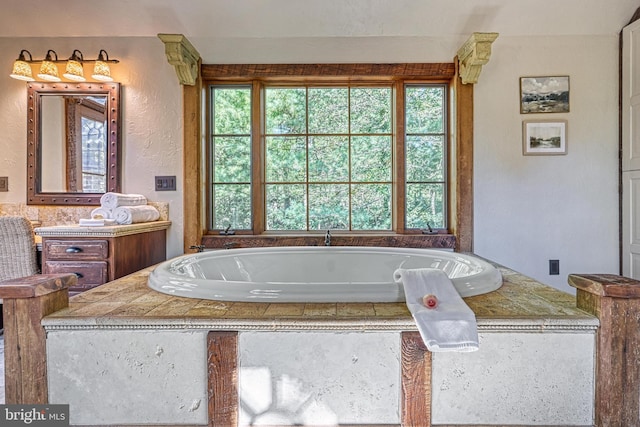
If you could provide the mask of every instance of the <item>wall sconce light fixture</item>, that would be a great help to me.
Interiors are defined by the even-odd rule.
[[[57,63],[66,63],[65,70],[63,77],[68,80],[80,82],[86,81],[84,75],[83,64],[89,62],[94,62],[94,69],[92,74],[92,78],[99,81],[113,81],[110,71],[109,63],[118,63],[118,59],[110,59],[105,50],[100,50],[97,59],[84,59],[82,52],[76,49],[68,60],[59,60],[56,52],[52,50],[48,50],[45,59],[33,59],[31,53],[27,50],[21,50],[18,58],[14,63],[12,72],[9,77],[21,80],[28,81],[35,81],[30,65],[40,63],[40,69],[37,77],[43,81],[57,82],[62,81],[58,74]]]
[[[98,57],[94,64],[94,70],[92,76],[93,79],[100,81],[113,81],[113,80],[110,74],[110,68],[108,64],[110,61],[107,52],[104,50],[100,50]]]
[[[33,81],[35,80],[32,75],[31,65],[28,63],[33,62],[30,52],[26,50],[22,50],[19,55],[19,57],[14,63],[12,72],[10,75],[12,78],[25,81]],[[30,55],[28,60],[25,58],[25,54]]]
[[[53,61],[58,61],[57,53],[52,50],[48,50],[46,55],[45,60],[42,61],[39,73],[37,75],[40,79],[51,82],[57,82],[61,81],[59,76],[57,67]],[[55,56],[55,59],[52,57]]]
[[[86,81],[84,74],[82,63],[83,59],[82,53],[78,50],[74,50],[71,56],[68,60],[66,65],[65,72],[63,76],[67,79],[74,81],[82,82]]]

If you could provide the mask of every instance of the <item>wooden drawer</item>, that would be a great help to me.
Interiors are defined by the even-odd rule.
[[[80,288],[87,289],[105,283],[107,280],[108,274],[107,261],[101,261],[79,262],[63,261],[46,261],[44,269],[48,274],[71,273],[78,275],[78,280],[77,285],[73,288]]]
[[[41,267],[44,274],[64,273],[62,274],[76,273],[80,275],[76,286],[70,288],[70,296],[114,280],[165,260],[166,256],[166,229],[155,229],[138,233],[119,235],[104,235],[104,231],[96,226],[96,235],[84,231],[76,236],[76,227],[71,227],[67,229],[63,227],[42,227],[42,262]],[[117,226],[108,229],[114,228],[113,232],[120,230]]]
[[[109,257],[109,245],[107,240],[55,240],[45,239],[43,250],[45,253],[44,259],[49,260],[103,260]]]

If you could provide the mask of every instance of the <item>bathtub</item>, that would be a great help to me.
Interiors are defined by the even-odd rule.
[[[462,297],[478,295],[498,289],[502,284],[501,274],[492,264],[471,255],[433,249],[366,247],[314,247],[301,247],[248,248],[211,251],[185,255],[161,263],[153,270],[148,279],[148,287],[160,292],[185,297],[226,301],[269,302],[404,302],[403,286],[393,282],[393,272],[399,268],[439,268],[447,274]]]

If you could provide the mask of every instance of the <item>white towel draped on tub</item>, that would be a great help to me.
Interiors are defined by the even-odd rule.
[[[141,205],[139,206],[121,206],[113,210],[113,217],[117,224],[130,224],[135,223],[155,221],[159,219],[160,215],[159,211],[154,207],[150,205]]]
[[[478,350],[479,345],[475,315],[460,296],[451,281],[442,270],[431,268],[421,269],[397,269],[394,274],[394,280],[398,283],[402,283],[404,288],[406,303],[414,318],[421,336],[429,351],[434,352],[444,352],[449,351],[468,352]],[[435,295],[438,302],[436,307],[432,309],[423,306],[423,297],[430,294]]]
[[[100,203],[103,208],[111,209],[115,209],[121,206],[134,206],[145,205],[147,204],[147,200],[145,196],[137,194],[126,194],[111,192],[107,192],[101,196]]]

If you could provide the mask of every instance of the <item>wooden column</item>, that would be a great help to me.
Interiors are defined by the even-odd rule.
[[[431,421],[431,353],[427,350],[421,337],[418,332],[401,332],[401,383],[402,387],[401,404],[401,427],[430,427]]]
[[[208,333],[207,341],[208,351],[208,401],[209,427],[226,426],[237,426],[239,407],[238,384],[238,333],[234,331],[224,332],[217,332],[213,331]]]
[[[183,85],[183,182],[183,211],[184,215],[183,228],[184,233],[183,240],[183,247],[184,253],[194,252],[190,248],[201,244],[201,240],[203,233],[204,224],[206,224],[202,192],[204,187],[202,164],[202,153],[201,114],[203,93],[202,88],[202,80],[198,74],[194,85]]]
[[[3,306],[5,369],[5,404],[48,404],[48,395],[46,361],[46,338],[44,329],[41,325],[41,321],[45,316],[62,309],[68,307],[68,287],[77,283],[77,277],[73,275],[51,274],[53,275],[35,275],[23,278],[0,282],[0,296],[3,300]]]
[[[638,425],[640,415],[640,281],[614,275],[574,275],[569,275],[569,284],[577,289],[577,307],[600,318],[600,325],[596,337],[595,413],[595,424],[599,427],[614,427]]]
[[[453,85],[456,99],[455,122],[455,143],[450,150],[454,160],[451,165],[454,169],[450,176],[455,187],[455,194],[450,197],[455,197],[451,221],[451,230],[456,236],[456,252],[473,252],[473,155],[474,139],[473,135],[474,123],[474,86],[470,84],[463,84],[460,76],[456,75],[453,81]]]

